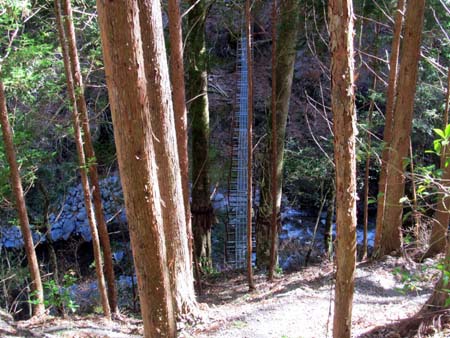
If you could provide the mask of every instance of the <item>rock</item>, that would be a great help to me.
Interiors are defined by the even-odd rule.
[[[119,215],[119,221],[123,223],[126,223],[127,222],[127,218],[125,209],[123,208]]]
[[[62,236],[64,240],[67,240],[75,229],[76,227],[76,223],[70,220],[66,220],[63,225],[62,230]]]
[[[92,239],[92,237],[89,226],[87,223],[87,219],[84,224],[81,226],[79,226],[77,231],[79,235],[81,235],[85,241],[91,241]]]
[[[124,251],[116,251],[115,253],[114,251],[112,255],[115,262],[119,262],[123,259],[124,255]]]
[[[76,216],[76,219],[80,221],[86,220],[87,219],[87,215],[85,209],[81,209],[83,210],[80,210]]]
[[[50,233],[51,239],[54,241],[58,240],[63,237],[63,232],[61,228],[59,227],[54,227],[52,226]]]

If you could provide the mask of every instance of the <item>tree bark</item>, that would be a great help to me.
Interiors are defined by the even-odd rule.
[[[434,215],[431,236],[429,242],[429,247],[424,257],[430,257],[439,253],[444,252],[447,244],[447,236],[450,217],[450,199],[443,190],[441,195],[438,199],[436,209]],[[450,165],[445,166],[445,164],[449,155],[449,147],[443,145],[441,155],[441,163],[440,167],[443,171],[442,184],[447,189],[450,185]],[[450,99],[450,67],[448,71],[447,88],[447,93],[445,107],[443,129],[444,131],[448,123],[448,119]]]
[[[12,189],[15,199],[15,206],[17,211],[26,254],[31,278],[31,289],[34,294],[36,303],[33,307],[33,315],[38,316],[44,314],[45,310],[43,289],[38,262],[33,242],[27,211],[19,168],[14,147],[12,130],[9,122],[6,102],[5,91],[3,83],[0,78],[0,121],[4,145],[7,159],[10,169],[10,177]]]
[[[405,21],[404,41],[401,52],[402,56],[399,73],[398,84],[399,89],[394,107],[394,118],[392,130],[397,131],[392,136],[387,167],[385,203],[385,207],[383,224],[378,252],[381,256],[400,249],[402,240],[402,231],[401,233],[403,207],[400,201],[404,194],[405,183],[404,170],[404,159],[408,156],[413,114],[414,102],[420,53],[421,36],[423,23],[425,0],[418,0],[412,5],[407,6]]]
[[[153,142],[158,170],[157,170],[160,189],[162,216],[166,241],[167,253],[167,259],[169,263],[169,275],[177,312],[179,315],[188,314],[196,310],[196,303],[193,282],[193,274],[189,258],[188,239],[186,228],[186,223],[182,185],[178,155],[174,116],[168,67],[167,63],[160,3],[159,1],[139,0],[141,32],[145,64],[145,69],[147,81],[147,93],[149,100],[152,129],[155,137]]]
[[[112,312],[118,313],[117,300],[117,293],[115,283],[115,277],[109,235],[103,211],[100,186],[95,153],[90,130],[89,117],[84,94],[84,89],[76,42],[76,38],[71,4],[71,0],[63,0],[63,8],[65,31],[67,36],[70,61],[77,108],[81,118],[81,123],[83,134],[84,147],[91,184],[93,188],[92,192],[94,212],[98,228],[100,242],[103,254],[105,279],[107,284],[108,301]]]
[[[338,338],[351,337],[351,324],[354,283],[354,275],[356,259],[356,203],[357,199],[356,182],[356,166],[355,149],[357,129],[354,96],[354,61],[353,38],[354,30],[352,1],[342,0],[330,0],[328,6],[331,58],[331,102],[333,114],[335,171],[336,175],[336,222],[337,226],[336,247],[336,279],[333,328],[333,337]]]
[[[192,231],[189,191],[189,172],[188,149],[188,139],[187,116],[185,88],[183,53],[182,26],[182,22],[180,12],[180,0],[168,0],[168,7],[169,30],[170,44],[170,73],[172,86],[173,106],[175,117],[175,126],[176,130],[178,151],[183,191],[186,224],[190,261],[192,265],[192,240],[193,242]]]
[[[277,162],[278,149],[277,130],[277,78],[277,54],[276,56],[277,48],[277,0],[273,0],[272,9],[272,69],[271,108],[271,171],[271,186],[270,193],[272,202],[270,229],[270,260],[268,272],[268,280],[271,281],[273,280],[275,268],[278,260],[278,224],[277,220],[278,216],[277,199],[278,195]]]
[[[193,235],[194,239],[194,254],[201,267],[212,268],[211,255],[211,230],[213,218],[213,209],[210,200],[209,162],[208,158],[209,150],[209,107],[207,91],[207,54],[205,36],[205,26],[207,11],[207,0],[189,0],[189,4],[193,7],[188,14],[188,23],[189,29],[187,55],[188,63],[188,96],[190,101],[189,112],[191,116],[192,124],[192,200],[191,206]]]
[[[293,77],[296,54],[296,49],[297,37],[299,29],[300,11],[298,0],[282,0],[280,3],[280,14],[277,45],[276,52],[276,90],[275,94],[276,100],[276,142],[277,154],[275,163],[276,167],[276,195],[275,202],[277,217],[277,229],[280,225],[280,212],[282,188],[282,181],[285,135]],[[273,209],[273,198],[271,194],[272,182],[272,163],[271,159],[273,141],[270,141],[266,149],[263,167],[263,175],[260,189],[261,194],[256,224],[256,258],[258,267],[263,268],[268,268],[270,263],[271,231],[271,220]],[[275,251],[276,256],[274,261],[277,261],[278,241],[278,236],[276,236]],[[272,121],[268,125],[268,134],[271,135]]]
[[[372,148],[371,145],[372,142],[370,129],[372,125],[372,118],[374,106],[374,99],[372,98],[370,102],[367,120],[367,146],[365,167],[364,184],[364,212],[363,225],[364,229],[363,238],[363,243],[362,258],[364,261],[367,257],[368,245],[368,217],[369,195],[369,178]],[[373,90],[376,91],[377,82],[377,78],[374,76],[373,85]]]
[[[405,4],[405,0],[398,0],[395,19],[391,54],[389,63],[390,69],[388,83],[385,120],[384,137],[384,147],[382,152],[380,176],[379,179],[379,187],[377,207],[376,232],[375,243],[375,248],[378,248],[380,243],[384,216],[386,191],[387,187],[386,182],[387,165],[392,137],[392,128],[394,116],[394,110],[393,112],[397,84],[398,66],[400,46]]]
[[[331,183],[329,198],[328,200],[327,213],[325,224],[324,243],[326,250],[328,259],[332,261],[333,251],[333,218],[335,209],[336,189],[334,180],[332,180]]]
[[[84,196],[85,207],[91,234],[94,254],[96,272],[99,291],[104,315],[107,319],[111,317],[111,312],[107,294],[107,290],[104,277],[102,257],[96,222],[92,203],[89,183],[87,175],[87,165],[83,146],[83,142],[80,124],[80,117],[76,102],[76,96],[73,77],[71,71],[71,63],[68,48],[67,31],[66,33],[61,19],[62,15],[61,5],[59,0],[55,0],[55,8],[58,32],[63,56],[68,94],[72,107],[74,134],[80,170],[81,183]]]
[[[132,248],[138,283],[141,308],[144,325],[144,333],[146,337],[176,337],[176,326],[166,251],[161,213],[160,196],[153,143],[153,133],[144,63],[138,2],[130,0],[116,1],[106,1],[98,0],[97,5],[108,89],[112,113],[119,168],[123,188]],[[162,60],[154,59],[154,64],[157,68]]]
[[[375,241],[374,245],[375,249],[379,248],[384,218],[386,192],[387,188],[386,181],[387,166],[392,137],[392,129],[394,117],[394,111],[393,111],[397,86],[397,82],[400,46],[405,6],[405,0],[398,0],[394,26],[392,46],[391,54],[389,64],[389,69],[390,69],[388,82],[386,104],[385,123],[383,140],[384,144],[381,160],[381,167],[378,186],[379,190],[378,192],[377,205],[376,230]]]

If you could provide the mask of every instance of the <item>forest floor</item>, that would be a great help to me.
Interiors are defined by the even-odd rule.
[[[306,268],[301,271],[283,275],[270,284],[264,274],[255,275],[256,291],[248,292],[245,276],[239,273],[211,276],[203,287],[203,295],[198,298],[202,305],[202,318],[193,324],[180,323],[180,337],[211,337],[288,338],[331,337],[332,321],[334,270],[333,265],[326,263]],[[412,316],[423,306],[432,291],[439,274],[434,267],[437,261],[428,260],[421,265],[401,258],[386,257],[383,261],[372,263],[367,262],[358,264],[353,308],[352,331],[353,336],[362,338],[375,337],[400,338],[393,323]],[[66,318],[48,317],[15,323],[4,314],[0,318],[0,337],[7,337],[139,337],[143,334],[141,321],[124,315],[114,322],[108,322],[97,315],[85,316],[73,316]],[[450,337],[450,331],[445,327],[443,332],[427,335],[433,337]]]

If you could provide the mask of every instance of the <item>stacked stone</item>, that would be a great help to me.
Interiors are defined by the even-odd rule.
[[[78,186],[69,188],[68,195],[58,213],[52,214],[48,217],[51,225],[51,237],[53,241],[62,239],[66,240],[72,235],[81,235],[87,242],[92,240],[85,207],[83,191],[80,183]],[[118,175],[114,175],[101,180],[100,184],[104,213],[106,221],[126,222],[125,211],[123,201],[123,196],[120,181]]]
[[[24,244],[22,234],[20,228],[17,226],[12,226],[8,227],[0,227],[0,250],[2,247],[9,248],[21,248]],[[34,231],[32,231],[32,235],[34,243],[36,244],[40,242],[45,242],[46,239],[44,235]]]

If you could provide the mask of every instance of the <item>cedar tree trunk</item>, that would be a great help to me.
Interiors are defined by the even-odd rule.
[[[401,52],[402,57],[400,66],[398,82],[397,98],[394,105],[394,115],[393,128],[396,132],[392,133],[392,137],[387,166],[385,203],[383,224],[379,246],[376,250],[380,256],[399,250],[401,246],[402,236],[401,232],[403,207],[400,201],[404,194],[405,183],[404,170],[404,160],[408,156],[412,123],[418,68],[425,2],[425,0],[416,0],[413,5],[408,5],[406,11],[405,20],[404,41]]]
[[[185,213],[190,260],[192,264],[192,230],[190,206],[189,179],[188,142],[187,116],[183,57],[182,22],[180,12],[180,0],[168,0],[168,7],[169,30],[170,44],[170,73],[172,88],[173,107],[175,116],[175,124],[177,139],[178,152],[180,167],[182,183]]]
[[[8,117],[5,93],[3,82],[0,79],[0,122],[7,160],[10,168],[10,177],[12,189],[14,194],[16,207],[17,211],[26,254],[31,278],[31,289],[37,302],[33,307],[33,313],[36,317],[45,313],[43,288],[40,274],[38,261],[34,247],[26,206],[21,179],[20,172],[16,157],[13,141],[13,134]]]
[[[132,248],[137,277],[141,309],[144,325],[144,337],[176,337],[176,326],[172,295],[169,278],[169,273],[161,211],[161,206],[156,164],[153,146],[153,132],[151,122],[149,100],[147,93],[147,83],[145,74],[138,3],[132,0],[112,1],[97,0],[97,6],[108,90],[112,113],[119,168],[123,188]],[[161,60],[153,59],[155,67],[160,66]]]
[[[139,0],[141,32],[143,46],[145,70],[147,81],[147,93],[149,100],[152,129],[155,137],[153,142],[158,170],[157,170],[160,189],[162,214],[166,239],[167,257],[169,264],[169,275],[177,312],[179,315],[191,313],[196,307],[192,269],[189,257],[188,240],[181,178],[177,147],[177,142],[168,67],[166,57],[160,2],[147,0]],[[154,60],[160,60],[156,64]]]
[[[338,338],[351,337],[352,304],[354,285],[354,275],[356,259],[356,204],[357,200],[356,181],[356,166],[355,149],[357,129],[354,96],[354,61],[353,38],[354,33],[353,12],[353,5],[351,0],[329,0],[328,7],[331,57],[331,103],[333,114],[335,171],[336,177],[336,276],[333,333],[333,337]]]
[[[384,144],[381,160],[381,167],[379,179],[379,188],[377,202],[376,232],[375,239],[375,248],[379,248],[384,217],[386,190],[386,181],[387,165],[392,137],[392,130],[394,115],[394,110],[393,112],[396,91],[397,87],[398,65],[402,29],[405,4],[405,0],[398,0],[394,26],[392,45],[392,49],[389,64],[389,69],[390,69],[388,82],[385,119],[384,136],[383,140]]]
[[[279,216],[280,211],[282,188],[282,181],[284,150],[286,127],[293,76],[296,53],[296,47],[300,16],[299,4],[299,0],[282,0],[280,3],[280,20],[276,53],[276,127],[277,133],[276,137],[277,141],[276,174],[276,193],[277,223],[279,228],[280,222]],[[272,184],[272,162],[271,158],[272,150],[271,141],[266,149],[263,167],[262,180],[260,189],[261,193],[256,224],[256,257],[258,268],[268,268],[270,263],[271,231],[271,220],[273,209],[271,190]],[[268,123],[268,134],[272,135],[271,128],[273,123]],[[278,248],[278,236],[276,238],[275,250],[276,257]]]
[[[195,5],[188,14],[188,25],[189,29],[187,54],[188,66],[188,96],[190,101],[189,112],[191,116],[192,134],[192,202],[191,206],[193,235],[194,239],[194,252],[195,258],[202,267],[211,267],[211,230],[213,218],[213,211],[210,199],[209,162],[208,158],[209,148],[209,108],[207,90],[207,67],[208,57],[205,38],[205,25],[207,13],[207,0],[189,0],[190,5]]]
[[[88,112],[84,95],[84,89],[76,42],[75,27],[74,29],[71,0],[63,0],[63,7],[65,30],[68,42],[68,47],[75,92],[77,108],[81,118],[81,122],[83,133],[84,148],[86,156],[92,188],[93,205],[98,228],[100,242],[103,254],[105,279],[106,279],[109,304],[112,312],[117,314],[117,293],[115,285],[115,277],[109,236],[103,210],[96,158],[90,130]]]
[[[62,15],[61,7],[59,0],[55,0],[55,8],[58,32],[63,56],[65,72],[69,98],[72,105],[73,112],[73,124],[75,141],[80,169],[81,184],[83,190],[86,213],[88,218],[92,240],[98,286],[103,310],[105,317],[110,318],[111,312],[107,295],[107,290],[104,277],[103,268],[102,257],[96,222],[92,203],[89,183],[86,170],[87,167],[83,144],[82,134],[80,126],[80,118],[76,102],[76,97],[73,78],[71,71],[71,65],[69,53],[67,36],[61,19]]]

